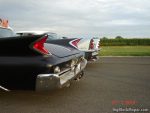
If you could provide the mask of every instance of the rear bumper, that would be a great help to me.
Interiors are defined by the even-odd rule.
[[[98,58],[98,56],[100,49],[98,50],[93,50],[85,51],[85,57],[88,61],[91,60],[97,60]]]
[[[60,73],[56,74],[39,74],[36,79],[36,91],[48,91],[54,89],[60,88],[68,84],[69,82],[77,77],[79,73],[83,71],[86,66],[87,62],[86,58],[85,60],[84,58],[82,61],[72,68],[70,68]]]

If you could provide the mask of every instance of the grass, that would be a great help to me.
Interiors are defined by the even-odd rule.
[[[150,56],[150,46],[103,46],[102,45],[101,50],[99,54],[101,56]]]

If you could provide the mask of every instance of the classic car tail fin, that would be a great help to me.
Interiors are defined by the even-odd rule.
[[[100,43],[100,39],[96,37],[92,38],[90,41],[89,50],[91,50],[95,49],[96,50],[100,48],[99,41]]]
[[[43,54],[49,54],[48,50],[44,47],[44,43],[45,43],[48,37],[48,35],[46,35],[41,38],[37,40],[33,43],[33,49],[37,51],[38,52],[42,53]]]
[[[95,49],[99,50],[100,48],[100,38],[95,37],[94,39],[93,37],[95,48]]]
[[[49,54],[49,52],[45,49],[44,44],[46,42],[47,36],[45,35],[37,35],[33,36],[24,36],[8,37],[0,38],[0,56],[31,56],[42,55]]]
[[[70,40],[69,44],[74,47],[77,48],[78,48],[78,44],[81,39],[75,39],[71,41]]]
[[[94,41],[95,40],[91,39],[89,47],[89,50],[94,49]]]
[[[78,49],[78,42],[81,40],[78,38],[70,38],[66,39],[62,39],[52,40],[47,40],[47,43],[55,44],[59,45],[64,46],[70,47],[68,48]]]

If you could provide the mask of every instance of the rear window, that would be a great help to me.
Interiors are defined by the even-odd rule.
[[[35,34],[31,33],[16,33],[17,36],[33,36]]]
[[[9,37],[15,36],[14,35],[14,33],[11,29],[3,28],[0,27],[0,38]]]
[[[44,34],[42,35],[47,34],[48,35],[48,39],[46,40],[52,40],[59,39],[63,39],[62,36],[58,35],[59,34],[48,32],[38,33],[34,32],[36,33],[32,32],[34,33],[31,32],[31,33],[26,32],[28,33],[21,32],[23,33],[19,32],[21,33],[16,33],[17,36],[29,36],[36,35],[40,35]]]
[[[49,40],[62,39],[62,37],[54,33],[48,33],[48,40]]]

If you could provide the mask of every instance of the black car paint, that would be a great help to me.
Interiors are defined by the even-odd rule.
[[[39,35],[35,36],[15,37],[10,37],[0,38],[0,85],[9,89],[25,89],[23,90],[30,89],[35,89],[35,80],[38,74],[46,74],[51,73],[53,72],[53,66],[61,65],[61,63],[63,63],[72,60],[70,59],[78,58],[83,56],[83,53],[74,48],[70,46],[70,47],[63,51],[59,49],[61,47],[58,45],[53,45],[49,43],[47,48],[50,52],[52,54],[48,55],[44,55],[35,51],[32,47],[33,42],[34,42],[44,36],[45,35]],[[47,66],[50,65],[52,66],[52,67]],[[55,50],[52,49],[56,48],[55,49]],[[71,50],[66,50],[69,49]]]
[[[46,44],[45,42],[45,48],[49,51],[50,51],[51,54],[56,55],[56,56],[61,58],[64,57],[70,56],[74,54],[78,54],[81,52],[76,49],[67,47],[66,49],[66,46],[63,46],[59,44],[53,44],[55,43],[52,44],[47,42]]]
[[[77,49],[68,43],[68,42],[72,42],[70,41],[74,40],[78,38],[65,39],[52,39],[48,38],[46,42],[47,43],[55,44],[64,46],[72,50]]]

